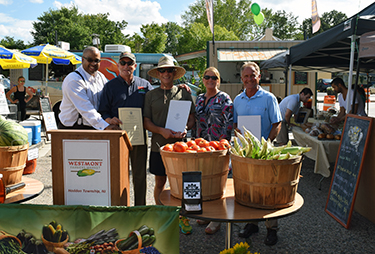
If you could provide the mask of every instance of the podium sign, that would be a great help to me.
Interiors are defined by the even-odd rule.
[[[67,205],[92,205],[109,206],[111,205],[110,194],[110,165],[109,156],[110,152],[108,140],[63,140],[64,168],[64,179],[65,185],[64,189],[65,203]]]
[[[89,205],[112,206],[129,206],[130,191],[129,174],[129,151],[132,147],[128,137],[126,131],[122,130],[105,131],[97,130],[64,130],[49,130],[46,134],[51,134],[52,171],[53,205]]]

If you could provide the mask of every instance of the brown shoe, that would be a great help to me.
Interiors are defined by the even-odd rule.
[[[206,225],[210,223],[210,220],[202,220],[198,219],[196,220],[197,224],[202,225]]]
[[[219,222],[210,222],[210,224],[206,227],[205,232],[207,234],[214,234],[220,229],[221,223]]]

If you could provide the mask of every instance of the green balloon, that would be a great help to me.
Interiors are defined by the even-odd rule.
[[[252,12],[255,16],[259,14],[260,12],[260,7],[257,3],[253,3],[251,6],[251,10]]]
[[[261,11],[259,14],[259,15],[254,16],[254,20],[256,24],[260,25],[264,20],[264,15]]]

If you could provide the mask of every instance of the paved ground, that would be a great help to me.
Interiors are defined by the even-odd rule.
[[[330,184],[331,178],[323,179],[321,191],[318,187],[321,176],[313,173],[314,161],[305,157],[301,172],[303,176],[300,181],[298,191],[304,198],[304,205],[299,212],[291,216],[279,220],[279,242],[274,246],[270,247],[263,244],[264,239],[266,235],[266,229],[263,222],[259,222],[260,232],[247,239],[237,237],[239,230],[246,224],[242,223],[233,223],[233,244],[238,243],[242,241],[246,241],[250,244],[252,253],[256,252],[265,253],[375,253],[375,224],[365,218],[358,213],[354,212],[352,216],[351,226],[349,230],[344,228],[324,211]],[[225,241],[225,224],[223,224],[220,230],[214,235],[205,235],[203,226],[198,225],[194,219],[192,219],[193,233],[189,235],[180,234],[180,253],[218,253],[224,249]],[[38,197],[25,203],[52,205],[52,181],[50,148],[50,143],[40,148],[40,157],[37,162],[36,172],[29,176],[44,182],[45,187],[44,192]],[[154,185],[153,175],[148,174],[148,180],[147,205],[154,205],[152,190]],[[133,205],[133,199],[130,204]]]
[[[252,253],[256,252],[263,253],[375,253],[375,224],[354,211],[352,217],[350,229],[346,229],[337,222],[324,211],[331,180],[331,177],[325,178],[322,182],[322,187],[319,191],[319,183],[321,176],[313,173],[314,165],[314,161],[307,158],[305,158],[303,162],[301,173],[303,177],[300,181],[298,191],[303,197],[305,202],[300,211],[293,215],[283,218],[279,220],[279,240],[277,244],[271,247],[264,245],[263,241],[266,235],[266,229],[263,222],[259,222],[260,232],[247,239],[237,237],[239,230],[246,224],[242,223],[233,223],[233,244],[246,241],[250,244]],[[214,235],[205,235],[203,226],[198,225],[194,219],[192,219],[193,233],[189,235],[180,234],[180,253],[218,253],[224,249],[225,241],[225,224],[223,224],[220,230]],[[38,197],[25,203],[38,204],[45,204],[52,205],[52,184],[51,161],[50,144],[48,141],[45,145],[40,147],[40,154],[37,164],[36,172],[29,176],[44,182],[45,188],[44,192]],[[153,195],[154,179],[153,175],[148,173],[147,178],[147,205],[154,205]],[[370,103],[370,116],[375,117],[375,103]],[[131,205],[133,205],[133,194],[131,189]],[[372,95],[372,100],[375,101],[375,95]],[[323,94],[317,94],[322,98]],[[318,108],[322,107],[322,105],[318,105]]]

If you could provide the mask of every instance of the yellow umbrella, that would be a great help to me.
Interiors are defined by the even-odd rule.
[[[1,45],[0,46],[0,66],[4,69],[22,69],[26,68],[35,67],[37,64],[37,60],[33,58],[23,54],[15,50],[8,49]]]
[[[56,64],[68,65],[71,63],[75,65],[82,62],[81,57],[61,48],[48,44],[41,44],[41,45],[29,48],[22,51],[20,51],[24,54],[36,59],[37,63],[46,64],[46,90],[48,86],[48,66],[52,61]]]

